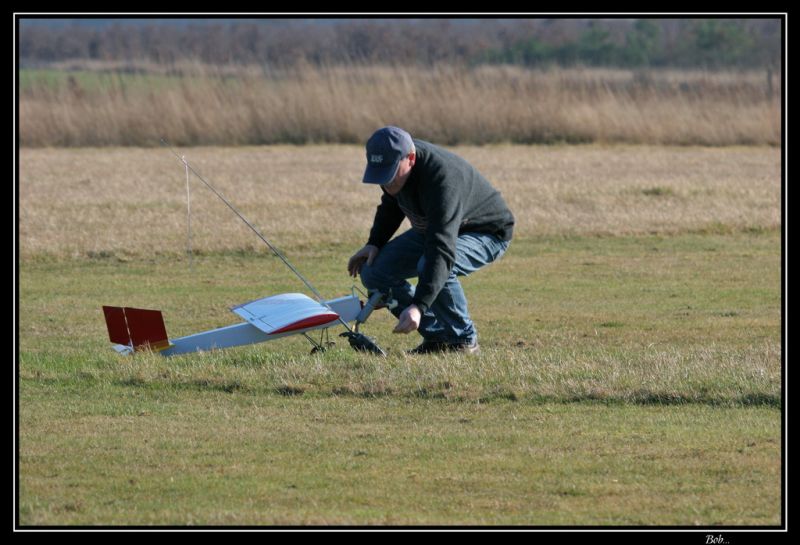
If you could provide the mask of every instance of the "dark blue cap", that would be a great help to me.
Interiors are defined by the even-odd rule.
[[[397,172],[400,161],[410,153],[414,147],[410,134],[404,130],[394,126],[387,126],[376,131],[367,142],[366,148],[367,165],[362,182],[383,185],[393,180]]]

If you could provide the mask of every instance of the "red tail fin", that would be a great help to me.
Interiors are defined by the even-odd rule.
[[[149,348],[156,351],[165,349],[170,346],[161,311],[141,309],[126,307],[118,307],[102,306],[111,342],[127,346],[131,346],[137,351]]]

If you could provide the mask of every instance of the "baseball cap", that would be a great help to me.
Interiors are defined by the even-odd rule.
[[[367,142],[366,147],[367,166],[363,178],[364,183],[384,185],[392,181],[396,174],[401,160],[409,154],[414,147],[412,139],[409,133],[402,129],[394,126],[387,126],[376,131]]]

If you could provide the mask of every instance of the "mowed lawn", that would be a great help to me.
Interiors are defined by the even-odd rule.
[[[752,208],[740,190],[712,184],[709,193],[739,203],[741,224],[714,207],[703,223],[696,214],[682,215],[692,194],[703,199],[703,180],[645,180],[639,185],[653,194],[611,185],[613,165],[626,162],[637,149],[587,149],[593,159],[608,153],[597,197],[610,213],[610,232],[595,232],[604,212],[588,193],[530,188],[557,205],[546,212],[556,220],[564,210],[583,210],[579,232],[538,230],[528,214],[546,214],[520,184],[509,198],[523,226],[504,259],[464,280],[483,349],[479,356],[405,356],[418,339],[391,334],[392,320],[386,311],[376,312],[364,327],[390,353],[386,359],[356,354],[330,330],[336,345],[323,354],[309,354],[310,345],[302,338],[168,359],[152,354],[118,357],[107,342],[101,304],[163,309],[168,331],[173,337],[237,322],[229,306],[275,293],[304,290],[302,284],[255,239],[250,247],[198,238],[192,269],[181,247],[166,252],[164,240],[181,241],[165,224],[141,224],[139,235],[160,248],[148,254],[142,241],[127,253],[121,249],[138,235],[120,228],[116,247],[113,233],[97,231],[101,249],[68,226],[73,209],[127,212],[115,225],[140,216],[131,187],[115,201],[104,192],[84,192],[95,178],[70,175],[64,200],[20,205],[31,213],[49,205],[50,219],[20,217],[18,386],[19,524],[23,525],[275,525],[775,526],[781,524],[781,244],[769,195],[752,188]],[[309,228],[278,242],[291,260],[329,298],[346,294],[352,286],[344,271],[347,258],[362,242],[358,225],[342,215],[342,240],[312,236],[325,206],[310,197],[308,213],[290,219]],[[675,207],[680,220],[670,230],[656,227],[634,206],[630,230],[619,224],[625,201]],[[48,224],[63,223],[65,253],[35,234]],[[547,167],[551,150],[521,150],[519,163]],[[23,169],[19,180],[22,199],[28,187],[47,194]],[[752,167],[757,151],[739,153],[743,173]],[[706,151],[676,150],[697,160]],[[260,226],[272,221],[265,215],[253,218]]]

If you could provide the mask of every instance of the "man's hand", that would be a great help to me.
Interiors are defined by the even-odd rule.
[[[365,245],[362,249],[355,253],[350,259],[348,263],[348,271],[351,277],[356,278],[364,264],[365,263],[371,266],[380,249],[372,245]]]
[[[396,327],[394,328],[393,333],[409,333],[418,329],[421,318],[421,311],[417,306],[412,304],[401,313],[398,319],[399,321]]]

